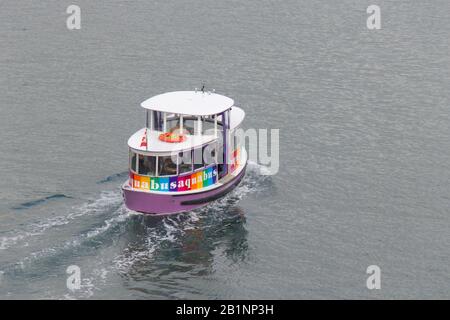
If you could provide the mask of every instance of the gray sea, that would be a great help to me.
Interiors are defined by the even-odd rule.
[[[449,0],[405,1],[372,0],[312,1],[305,0],[153,1],[61,1],[1,0],[0,13],[0,299],[358,299],[450,299],[450,4]],[[201,209],[169,217],[148,217],[125,209],[119,187],[127,178],[127,138],[146,123],[140,102],[161,92],[194,89],[202,84],[234,99],[247,112],[244,128],[279,129],[280,167],[277,175],[263,175],[264,164],[250,162],[245,179],[231,194]],[[81,30],[66,29],[66,8],[73,3],[81,7]],[[381,30],[368,30],[366,8],[373,3],[381,7]],[[373,264],[381,269],[381,289],[368,290],[366,269]],[[79,266],[82,284],[78,290],[67,289],[68,266]]]

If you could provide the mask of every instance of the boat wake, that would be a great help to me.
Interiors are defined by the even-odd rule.
[[[62,199],[66,198],[67,199],[72,197],[62,194],[54,194],[42,198],[22,203],[19,205],[12,208],[12,209],[17,210],[21,210],[28,209],[40,204],[47,202],[51,200]]]
[[[47,281],[50,274],[59,274],[64,283],[68,275],[64,272],[69,265],[78,265],[82,271],[81,289],[68,293],[66,288],[48,292],[46,298],[58,298],[69,299],[88,298],[95,294],[101,295],[102,288],[108,285],[108,277],[118,277],[130,280],[135,280],[158,272],[154,264],[166,263],[191,273],[200,272],[197,265],[199,257],[204,256],[206,265],[215,244],[204,241],[210,238],[217,239],[217,246],[222,242],[235,241],[239,245],[245,246],[245,215],[238,205],[238,201],[250,193],[257,193],[268,189],[271,185],[270,177],[261,174],[263,167],[254,163],[249,163],[246,174],[238,187],[227,195],[203,207],[186,213],[159,217],[144,215],[128,210],[123,204],[120,190],[103,191],[98,198],[76,207],[71,208],[67,214],[49,218],[44,221],[31,224],[16,232],[2,236],[0,240],[0,250],[7,252],[21,250],[27,254],[12,261],[3,261],[0,270],[7,284],[9,279],[13,284],[15,277],[29,277],[35,281]],[[176,263],[167,256],[168,251],[181,250],[184,259]],[[106,179],[102,183],[117,183],[118,174]],[[183,260],[192,252],[197,252],[193,261]],[[173,298],[180,291],[174,285]],[[44,267],[48,274],[41,274]],[[201,272],[207,272],[203,267]],[[170,287],[169,283],[163,284]]]
[[[114,208],[121,205],[121,196],[119,192],[115,191],[111,191],[109,192],[103,192],[98,199],[74,208],[65,215],[48,218],[43,221],[29,224],[24,229],[19,231],[15,230],[0,238],[0,250],[4,250],[19,244],[21,244],[23,248],[29,246],[27,239],[44,234],[48,230],[52,228],[67,225],[73,221],[81,217],[94,214],[97,212],[101,212],[111,208]],[[36,205],[45,201],[32,201]],[[49,196],[44,199],[51,199],[56,198],[53,196]],[[69,198],[67,196],[62,197]]]

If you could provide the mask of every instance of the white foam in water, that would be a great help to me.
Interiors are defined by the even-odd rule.
[[[15,267],[23,270],[37,260],[56,255],[59,252],[80,246],[83,241],[98,236],[116,224],[126,220],[127,217],[135,213],[129,210],[122,204],[119,208],[112,213],[113,217],[105,221],[104,225],[101,226],[65,242],[61,245],[51,247],[47,247],[36,252],[32,252],[26,257],[14,263]],[[114,192],[106,192],[101,194],[100,198],[92,202],[76,208],[76,211],[69,214],[63,217],[66,221],[64,224],[68,223],[73,220],[82,216],[99,212],[103,212],[112,206],[120,205],[122,197],[119,191]],[[49,219],[44,225],[47,227],[40,229],[41,232],[29,233],[24,233],[18,236],[21,240],[32,235],[42,234],[46,230],[53,226],[60,226],[62,223],[50,223],[54,219]],[[18,241],[13,242],[9,242],[10,245]],[[39,224],[33,224],[34,227]],[[57,220],[60,222],[63,220]]]
[[[106,261],[100,258],[95,269],[91,271],[92,278],[83,278],[82,290],[76,294],[63,295],[63,299],[88,298],[94,295],[94,290],[101,290],[95,286],[93,282],[104,283],[111,273],[127,274],[134,265],[140,262],[146,262],[151,259],[164,242],[175,243],[186,231],[199,227],[199,221],[215,212],[219,215],[234,202],[249,193],[257,191],[261,188],[260,180],[268,177],[261,174],[261,170],[265,170],[264,166],[249,162],[246,175],[237,188],[227,195],[206,206],[184,214],[161,217],[161,224],[156,227],[149,227],[147,237],[142,248],[127,247],[118,255]],[[122,201],[121,191],[102,192],[99,198],[76,208],[67,215],[48,219],[44,222],[32,224],[25,231],[10,237],[3,237],[0,241],[0,249],[6,249],[25,239],[44,233],[48,229],[68,224],[86,215],[93,215],[106,212],[109,208],[120,206],[111,213],[111,218],[105,220],[102,225],[77,236],[61,245],[46,248],[37,252],[33,252],[26,258],[15,264],[19,268],[24,269],[26,265],[31,264],[38,259],[54,256],[60,252],[79,246],[86,240],[99,236],[118,224],[122,223],[134,215],[142,215],[126,208]]]
[[[156,250],[160,247],[162,242],[167,241],[172,242],[176,242],[186,231],[198,228],[198,222],[203,218],[211,214],[212,209],[220,214],[223,209],[229,208],[231,199],[239,200],[247,194],[254,192],[259,190],[260,186],[258,182],[267,178],[268,176],[260,174],[262,170],[268,170],[267,168],[258,164],[250,162],[247,169],[249,174],[245,176],[237,188],[230,193],[206,206],[200,208],[183,214],[166,216],[162,217],[162,224],[163,228],[162,232],[155,227],[151,230],[146,240],[146,250],[133,251],[133,249],[127,248],[119,255],[114,258],[113,261],[115,268],[118,272],[126,274],[136,264],[151,259]]]
[[[163,242],[175,243],[184,233],[187,229],[200,219],[196,213],[190,212],[187,220],[180,223],[177,218],[177,216],[167,216],[161,217],[162,221],[161,220],[162,229],[160,226],[154,227],[149,227],[147,230],[148,233],[146,238],[144,247],[137,250],[134,248],[125,248],[123,252],[114,258],[113,261],[115,271],[126,275],[133,266],[140,262],[147,262],[152,258],[155,251],[160,247]]]
[[[80,298],[85,299],[92,297],[94,294],[94,290],[100,290],[93,284],[93,280],[90,278],[83,278],[82,280],[81,278],[80,288],[75,291],[71,294],[66,294],[62,297],[67,300],[75,300]],[[56,299],[58,298],[54,298],[52,299]]]
[[[0,250],[4,250],[10,247],[20,241],[34,235],[38,235],[37,234],[26,232],[23,233],[16,236],[14,236],[4,237],[0,238]]]
[[[252,171],[265,176],[270,175],[271,171],[269,168],[269,167],[261,165],[253,161],[248,161],[247,164],[247,172],[252,172]]]
[[[33,252],[30,257],[28,257],[21,261],[23,269],[24,263],[31,263],[35,260],[40,259],[51,256],[59,252],[73,248],[81,245],[83,241],[93,238],[102,234],[114,226],[121,222],[126,221],[127,218],[135,213],[127,209],[123,205],[114,212],[120,214],[105,221],[103,225],[78,236],[72,240],[66,241],[63,245],[52,247],[46,248],[37,252]]]
[[[103,212],[109,207],[119,205],[122,201],[122,196],[120,191],[109,191],[102,192],[99,198],[92,202],[84,204],[82,206],[74,208],[72,212],[64,216],[53,217],[41,222],[28,225],[27,230],[19,231],[15,231],[13,235],[0,238],[0,250],[4,250],[9,248],[34,236],[41,235],[52,228],[66,225],[79,218],[88,215],[94,214],[98,212]],[[134,212],[129,210],[125,216],[120,215],[104,222],[106,224],[102,227],[91,231],[87,234],[87,238],[93,237],[109,229],[112,224],[124,221],[128,215]],[[250,186],[246,185],[246,175],[234,194],[240,199],[246,194],[253,191],[254,186]],[[249,161],[247,167],[247,172],[260,175],[264,172],[269,170],[268,168],[251,161]],[[227,202],[227,197],[215,201],[215,204],[221,204],[223,199]],[[191,217],[193,222],[199,219],[194,213]],[[24,242],[23,247],[29,244]]]
[[[110,191],[108,192],[103,192],[98,199],[90,203],[84,204],[82,206],[73,208],[73,211],[64,216],[53,217],[41,222],[30,224],[26,229],[28,230],[18,231],[14,231],[15,235],[0,237],[0,250],[4,250],[9,248],[20,242],[44,233],[49,229],[56,227],[67,225],[74,220],[83,216],[93,214],[100,211],[104,211],[108,207],[115,205],[119,205],[122,200],[121,193],[116,191]],[[27,246],[26,242],[23,246]]]
[[[142,250],[138,251],[132,250],[129,248],[125,248],[124,251],[113,259],[113,267],[118,271],[125,274],[129,271],[131,267],[140,261],[148,261],[156,250],[156,244],[147,243],[146,250]]]
[[[116,224],[120,222],[124,222],[132,213],[131,211],[125,210],[121,210],[122,212],[121,214],[115,217],[109,219],[105,221],[103,226],[92,230],[88,232],[85,236],[86,239],[94,237],[105,232],[109,229]],[[120,209],[127,209],[124,207]]]

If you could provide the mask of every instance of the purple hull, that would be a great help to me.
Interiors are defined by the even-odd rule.
[[[159,194],[135,191],[131,189],[122,188],[125,205],[130,209],[139,212],[150,214],[168,214],[189,211],[202,206],[225,195],[238,185],[245,173],[245,167],[236,177],[220,187],[212,190],[196,193],[176,195],[172,194]]]

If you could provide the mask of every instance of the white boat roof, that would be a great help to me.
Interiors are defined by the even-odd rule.
[[[243,121],[245,117],[245,111],[239,107],[233,106],[230,111],[230,130],[232,130],[239,126]]]
[[[227,110],[233,106],[234,100],[228,97],[218,94],[199,91],[175,91],[157,95],[148,99],[141,103],[141,106],[146,109],[162,112],[172,113],[185,115],[202,116],[212,115],[221,113]]]

